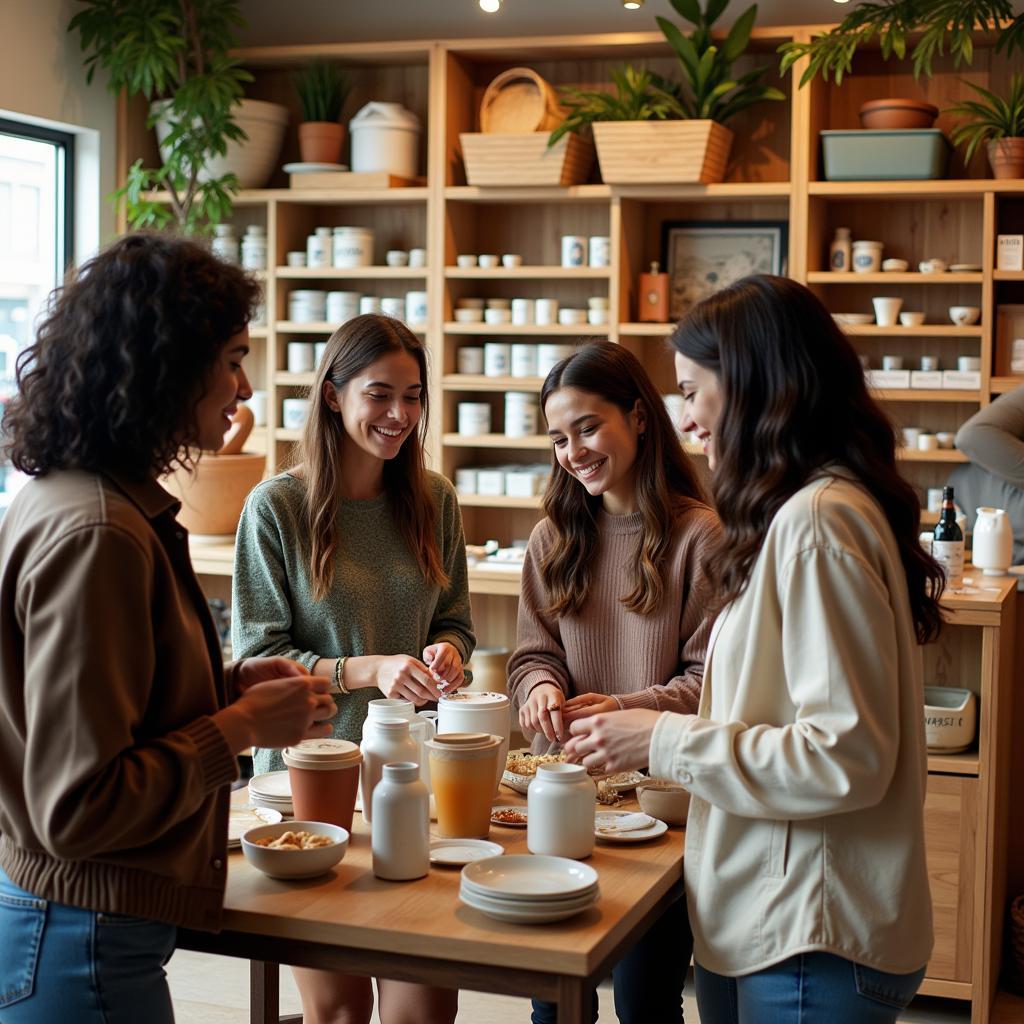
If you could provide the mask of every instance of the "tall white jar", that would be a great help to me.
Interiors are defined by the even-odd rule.
[[[420,778],[418,765],[411,761],[384,764],[381,780],[374,789],[372,800],[372,818],[371,839],[374,874],[381,879],[401,881],[424,877],[429,872],[429,798],[427,789]]]
[[[436,712],[417,712],[415,706],[409,700],[381,698],[370,701],[367,706],[367,717],[364,721],[362,729],[362,743],[365,743],[367,737],[377,722],[387,719],[406,719],[409,723],[410,734],[417,745],[418,753],[414,759],[420,766],[420,775],[429,792],[431,788],[428,757],[425,745],[426,741],[434,737]]]
[[[389,763],[408,762],[419,764],[420,753],[415,740],[410,733],[410,722],[402,717],[378,720],[367,730],[361,747],[363,758],[361,780],[361,794],[363,815],[366,821],[372,822],[372,803],[373,791],[381,779],[384,765]]]
[[[495,792],[497,792],[506,763],[509,744],[511,717],[510,699],[506,694],[495,692],[461,690],[451,694],[442,695],[438,702],[437,734],[458,732],[485,733],[500,736],[502,740],[496,767]]]
[[[539,766],[534,780],[528,790],[527,846],[531,853],[581,859],[592,855],[595,839],[595,822],[596,788],[583,765],[557,763]]]

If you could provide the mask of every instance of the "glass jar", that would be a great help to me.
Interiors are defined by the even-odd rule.
[[[595,840],[596,787],[582,765],[556,763],[539,766],[534,780],[528,790],[527,846],[531,853],[581,859],[591,856]]]

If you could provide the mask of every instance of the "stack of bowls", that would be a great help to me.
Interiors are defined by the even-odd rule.
[[[254,776],[248,784],[249,800],[254,807],[263,807],[278,811],[285,817],[291,817],[293,813],[291,790],[288,770],[283,770]]]
[[[512,923],[537,924],[562,920],[586,910],[599,899],[598,874],[592,867],[563,857],[528,855],[517,855],[486,858],[469,864],[461,872],[460,899],[469,906],[495,919]]]

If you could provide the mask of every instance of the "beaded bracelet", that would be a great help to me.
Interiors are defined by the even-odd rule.
[[[333,686],[336,691],[343,695],[347,695],[351,692],[345,685],[343,680],[344,664],[346,660],[346,656],[341,656],[336,661],[333,677]]]

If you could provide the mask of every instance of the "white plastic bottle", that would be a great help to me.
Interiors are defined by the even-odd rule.
[[[835,237],[830,247],[829,269],[834,272],[850,272],[852,268],[851,258],[852,246],[850,229],[845,227],[838,227],[836,231]]]
[[[246,230],[241,243],[241,261],[243,268],[250,270],[265,270],[267,266],[267,241],[265,229],[258,225],[249,225]]]
[[[538,767],[536,775],[528,790],[527,846],[531,853],[581,859],[592,855],[595,839],[596,788],[583,765],[565,764],[551,764]]]
[[[419,768],[419,750],[416,742],[410,733],[410,724],[408,720],[395,718],[375,721],[364,737],[362,747],[363,759],[361,781],[362,808],[365,821],[372,822],[372,799],[374,788],[381,781],[384,764],[412,761]]]
[[[371,838],[374,874],[381,879],[400,881],[424,877],[429,871],[429,798],[427,789],[420,778],[419,766],[412,761],[384,764],[381,780],[373,790]]]
[[[231,224],[217,224],[214,229],[215,234],[211,244],[211,251],[224,262],[239,264],[239,244]]]

